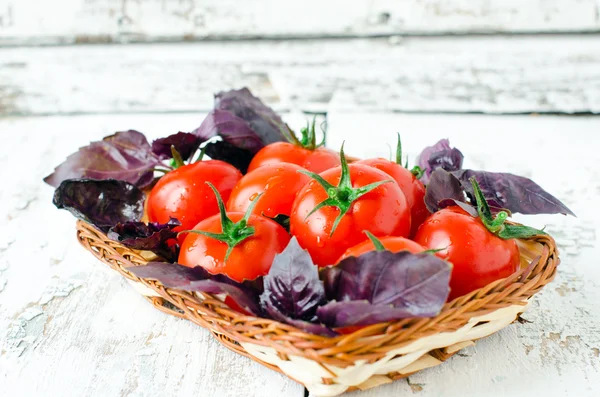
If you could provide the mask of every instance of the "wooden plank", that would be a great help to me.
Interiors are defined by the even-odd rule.
[[[1,0],[0,5],[0,45],[57,43],[162,41],[197,40],[214,38],[364,36],[369,35],[513,32],[596,32],[600,30],[599,5],[595,0],[580,0],[576,2],[565,0],[470,0],[428,0],[353,0],[350,8],[345,0],[286,2],[275,0],[199,0],[179,1],[149,0],[139,1],[117,0],[64,0],[59,3],[33,0]]]
[[[212,106],[212,93],[233,87],[247,86],[276,108],[323,112],[334,110],[359,110],[421,112],[476,112],[499,113],[556,112],[600,112],[600,36],[557,36],[547,37],[408,38],[398,42],[384,39],[237,42],[114,46],[110,45],[0,49],[0,115],[29,115],[134,112],[184,112],[209,110]]]
[[[344,140],[346,153],[358,156],[389,156],[388,145],[394,147],[396,130],[402,132],[403,148],[413,161],[421,148],[445,137],[465,154],[465,166],[470,168],[512,172],[532,178],[563,201],[577,214],[578,218],[557,215],[515,216],[518,221],[537,227],[543,227],[556,238],[562,260],[556,279],[533,299],[529,309],[523,317],[532,323],[515,323],[496,334],[477,342],[475,346],[465,348],[444,364],[412,375],[408,378],[357,394],[361,397],[389,397],[415,395],[422,397],[466,397],[497,396],[529,397],[534,395],[560,397],[574,396],[595,397],[600,394],[600,311],[596,308],[600,297],[600,268],[596,257],[600,246],[600,216],[596,208],[600,186],[600,172],[596,165],[600,143],[600,117],[454,115],[415,115],[331,112],[328,116],[330,145],[337,148]]]
[[[52,189],[42,184],[41,179],[66,155],[79,146],[113,131],[136,125],[150,136],[158,136],[168,130],[187,129],[197,124],[202,115],[193,114],[180,116],[132,116],[49,118],[0,120],[0,130],[4,143],[15,150],[0,151],[0,165],[5,183],[10,183],[12,189],[1,189],[0,228],[0,371],[1,395],[30,396],[186,396],[191,395],[236,397],[240,395],[262,397],[268,389],[275,395],[302,397],[305,389],[293,381],[223,347],[205,330],[189,322],[166,315],[153,308],[117,274],[80,247],[76,240],[73,217],[62,211],[57,211],[51,203]],[[27,151],[22,163],[18,158],[24,153],[21,148]]]

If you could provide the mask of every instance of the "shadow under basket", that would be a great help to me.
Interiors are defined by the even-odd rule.
[[[315,396],[335,396],[347,391],[372,388],[439,364],[478,339],[491,335],[516,320],[527,307],[528,300],[554,278],[559,260],[555,241],[548,235],[538,235],[526,240],[518,240],[521,257],[521,269],[508,278],[497,281],[445,304],[437,317],[407,319],[367,326],[350,334],[331,337],[308,334],[293,327],[273,320],[247,316],[233,310],[216,296],[166,288],[156,281],[136,277],[125,268],[133,266],[144,266],[147,262],[143,253],[125,247],[83,221],[77,221],[78,240],[88,251],[122,275],[159,310],[191,321],[207,329],[226,347],[285,375],[302,384]]]

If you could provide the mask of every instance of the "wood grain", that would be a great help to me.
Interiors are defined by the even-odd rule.
[[[173,131],[194,129],[201,120],[203,113],[8,118],[0,119],[0,135],[7,150],[0,151],[0,169],[9,189],[0,189],[0,324],[0,383],[7,394],[62,396],[173,396],[177,395],[228,396],[303,396],[302,387],[216,344],[204,330],[160,313],[139,297],[123,280],[80,248],[75,238],[73,217],[65,211],[58,211],[50,204],[52,190],[40,180],[77,147],[117,130],[136,127],[152,139]],[[599,117],[448,115],[415,115],[330,112],[329,117],[330,145],[337,148],[345,139],[347,152],[359,156],[387,156],[397,131],[402,131],[405,151],[412,161],[420,148],[445,136],[464,152],[468,168],[502,170],[528,176],[565,202],[580,218],[557,216],[516,217],[536,227],[544,226],[558,241],[562,260],[556,280],[535,297],[525,317],[533,323],[516,324],[459,352],[451,361],[386,386],[350,396],[389,397],[401,395],[478,397],[482,395],[528,397],[533,395],[596,397],[600,391],[600,314],[595,306],[600,298],[600,270],[596,258],[600,243],[600,219],[595,207],[600,188],[596,151],[600,148]],[[302,116],[284,116],[294,126],[302,125]]]
[[[534,32],[596,32],[600,31],[599,4],[594,0],[509,0],[375,0],[353,0],[351,8],[345,0],[291,2],[275,0],[142,0],[64,0],[57,2],[34,0],[0,0],[0,44],[8,45],[27,44],[43,44],[174,41],[224,38],[338,37],[380,35],[413,34],[423,35],[453,33]]]
[[[212,108],[212,94],[226,88],[247,86],[277,109],[322,112],[335,110],[362,111],[523,113],[534,112],[600,112],[600,36],[558,36],[548,37],[409,38],[398,42],[384,39],[237,42],[114,46],[85,46],[0,49],[0,116],[145,112],[183,112],[206,111]]]

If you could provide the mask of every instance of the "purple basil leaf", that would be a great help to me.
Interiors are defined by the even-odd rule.
[[[129,222],[117,224],[108,231],[107,236],[111,239],[119,242],[128,247],[139,250],[145,250],[154,252],[169,261],[177,261],[178,247],[175,241],[177,234],[173,229],[182,224],[177,219],[171,218],[167,223],[163,224],[157,223]]]
[[[167,137],[158,139],[152,142],[152,152],[161,159],[172,159],[171,146],[174,146],[176,151],[179,153],[184,161],[189,159],[193,155],[204,140],[191,133],[182,132],[178,132]]]
[[[478,213],[477,208],[463,201],[460,201],[456,199],[442,199],[438,204],[440,209],[452,206],[458,206],[470,215],[474,217],[478,217]],[[494,214],[494,210],[490,207],[490,208]]]
[[[194,291],[212,294],[225,294],[232,298],[236,303],[249,312],[256,315],[260,315],[260,308],[257,302],[257,295],[255,290],[245,283],[238,283],[222,275],[213,275],[209,273],[201,267],[191,268],[176,264],[161,262],[151,262],[144,266],[138,266],[128,267],[127,270],[139,277],[157,280],[161,282],[165,287],[170,288],[188,291]]]
[[[361,301],[344,301],[340,302],[332,301],[323,306],[319,307],[317,312],[319,320],[324,324],[334,328],[350,326],[361,326],[397,320],[402,318],[415,317],[410,310],[403,307],[396,308],[390,305],[374,305],[365,300]]]
[[[53,173],[46,177],[44,181],[54,187],[58,187],[62,181],[69,179],[77,179],[81,178],[101,180],[112,179],[125,181],[140,187],[148,186],[153,180],[153,168],[160,163],[160,159],[153,154],[150,145],[143,134],[133,130],[128,130],[106,137],[101,141],[93,142],[67,157],[65,161],[57,167]]]
[[[337,336],[338,334],[329,328],[322,324],[318,323],[318,321],[315,316],[314,322],[315,320],[315,323],[302,320],[298,320],[287,318],[284,322],[301,330],[312,334],[326,336]]]
[[[461,170],[464,156],[457,148],[451,148],[448,139],[442,139],[434,145],[425,148],[418,157],[417,164],[424,172],[424,173],[420,180],[425,184],[428,184],[432,173],[435,169],[442,168],[447,171]]]
[[[224,161],[232,165],[238,169],[244,174],[245,174],[253,157],[252,153],[244,149],[239,148],[234,145],[224,141],[219,141],[215,142],[209,142],[206,146],[206,154],[212,159]]]
[[[84,180],[72,179],[63,181],[55,191],[53,199],[54,205],[60,209],[67,209],[76,217],[94,225],[104,232],[114,225],[131,221],[139,221],[143,215],[145,197],[143,192],[134,185],[124,181],[112,180]]]
[[[294,236],[281,254],[276,255],[269,272],[264,278],[264,291],[260,297],[261,306],[273,319],[287,323],[289,319],[311,321],[314,317],[318,306],[325,302],[325,293],[323,284],[319,278],[318,268],[313,262],[308,252],[301,248]]]
[[[455,176],[443,169],[439,168],[432,172],[428,183],[426,187],[426,193],[424,199],[426,205],[429,211],[433,213],[444,207],[439,204],[443,201],[448,200],[465,201],[464,191],[460,181]]]
[[[431,317],[439,313],[449,294],[450,264],[433,255],[427,254],[414,254],[404,251],[398,253],[372,251],[357,257],[350,257],[342,261],[331,271],[324,273],[324,284],[328,290],[327,295],[336,301],[318,309],[317,316],[326,326],[335,327],[354,325],[366,325],[378,322],[384,318],[388,321],[408,317]],[[375,313],[371,316],[366,315],[365,310]]]
[[[214,110],[208,115],[199,128],[191,132],[202,139],[206,140],[218,135],[225,141],[239,148],[244,149],[254,154],[263,147],[271,143],[286,140],[281,131],[287,130],[287,126],[276,113],[251,94],[247,88],[218,93],[215,97],[215,103]]]
[[[266,145],[257,133],[252,130],[248,122],[228,111],[215,109],[209,114],[198,129],[192,133],[199,136],[211,137],[217,135],[221,135],[222,139],[238,148],[247,150],[254,154],[259,150]]]
[[[218,93],[215,97],[215,109],[227,111],[246,121],[250,127],[265,145],[280,141],[288,141],[281,132],[287,130],[287,126],[275,112],[256,97],[246,88]],[[223,131],[219,134],[223,136]]]
[[[493,207],[505,208],[514,213],[529,214],[556,214],[558,213],[575,216],[575,214],[560,201],[556,198],[547,192],[530,179],[508,173],[498,173],[482,171],[464,170],[452,172],[460,181],[463,187],[472,199],[473,195],[472,185],[468,178],[474,176],[479,184],[488,204]]]

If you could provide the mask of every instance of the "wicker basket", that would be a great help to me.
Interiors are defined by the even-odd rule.
[[[165,288],[157,281],[139,278],[127,271],[127,267],[142,266],[147,263],[143,252],[137,252],[109,239],[91,225],[78,220],[77,231],[79,242],[96,257],[120,273],[159,310],[191,321],[207,329],[223,344],[230,349],[284,374],[302,384],[315,396],[336,396],[346,391],[371,388],[409,375],[422,369],[440,364],[460,350],[512,323],[527,307],[528,300],[554,278],[559,260],[555,241],[546,234],[519,241],[522,263],[521,270],[507,279],[499,280],[446,304],[438,317],[422,319],[408,319],[368,326],[353,333],[332,338],[308,334],[288,325],[267,319],[245,316],[231,309],[217,297]]]

